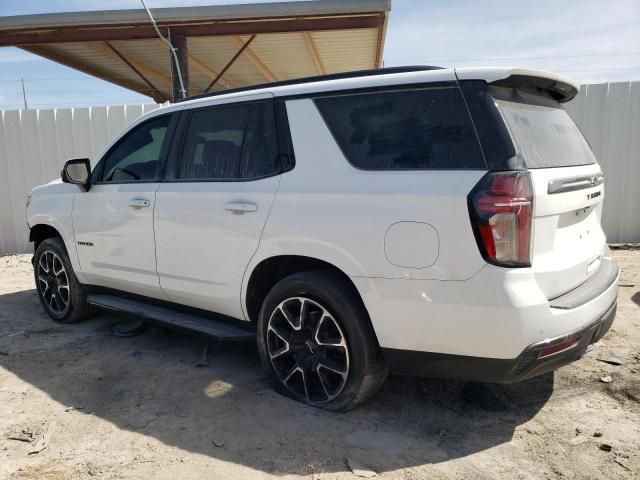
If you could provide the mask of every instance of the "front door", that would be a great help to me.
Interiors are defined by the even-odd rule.
[[[80,266],[89,283],[163,299],[157,274],[154,241],[153,216],[161,171],[162,159],[167,148],[170,114],[148,120],[130,130],[110,149],[97,166],[92,179],[93,184],[89,191],[76,194],[73,210],[73,224]]]
[[[242,280],[246,267],[258,247],[262,231],[278,187],[280,169],[272,100],[263,98],[230,105],[210,106],[184,113],[180,150],[175,153],[175,178],[162,184],[157,193],[155,220],[157,267],[162,290],[171,301],[190,306],[218,312],[242,319],[240,296]]]

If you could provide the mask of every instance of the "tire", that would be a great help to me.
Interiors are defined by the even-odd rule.
[[[52,237],[44,240],[39,244],[34,255],[34,276],[39,299],[48,315],[55,321],[61,323],[72,323],[86,319],[94,313],[93,309],[86,301],[86,290],[79,282],[74,273],[64,244],[59,237]]]
[[[386,378],[387,372],[367,311],[354,288],[339,275],[329,271],[311,271],[291,275],[278,282],[267,295],[263,303],[259,317],[257,342],[261,361],[270,381],[278,392],[312,406],[334,411],[348,411],[364,403],[378,390]]]

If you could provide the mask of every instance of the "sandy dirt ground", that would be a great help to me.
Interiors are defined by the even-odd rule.
[[[102,313],[78,325],[57,325],[44,314],[35,293],[29,255],[0,257],[0,479],[81,479],[106,478],[149,479],[200,478],[249,479],[273,477],[323,479],[356,478],[351,469],[360,466],[359,474],[388,479],[600,478],[621,479],[640,478],[640,250],[615,250],[622,272],[617,319],[608,335],[579,361],[556,372],[515,385],[489,385],[393,376],[367,405],[347,414],[329,413],[300,405],[271,391],[262,374],[255,346],[209,346],[208,366],[196,366],[206,342],[178,333],[150,329],[138,337],[118,338],[110,334],[110,326],[119,321],[118,315]],[[618,366],[599,361],[613,355],[623,362]]]

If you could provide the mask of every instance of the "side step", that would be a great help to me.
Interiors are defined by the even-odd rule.
[[[102,309],[106,309],[135,315],[155,324],[193,334],[209,337],[221,341],[238,342],[255,340],[256,333],[254,328],[247,321],[247,326],[237,325],[224,320],[180,312],[172,309],[112,295],[98,294],[91,294],[86,297],[88,303]]]

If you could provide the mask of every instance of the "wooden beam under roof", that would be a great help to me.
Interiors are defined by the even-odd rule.
[[[205,65],[205,64],[195,57],[189,54],[189,61],[192,66],[202,73],[208,76],[212,80],[216,79],[219,75],[219,73]],[[223,77],[219,77],[218,82],[226,88],[233,88],[233,84]]]
[[[151,91],[146,84],[135,81],[122,77],[116,76],[111,72],[88,65],[82,61],[73,58],[67,55],[60,53],[49,47],[37,45],[20,47],[24,50],[47,59],[77,70],[100,79],[137,92],[143,95],[151,97],[157,102],[163,102],[169,98],[160,91],[161,97],[155,91]]]
[[[143,74],[150,76],[157,80],[166,87],[170,87],[172,84],[171,78],[164,73],[139,61],[127,56],[127,60],[137,69]],[[109,46],[106,42],[87,42],[86,45],[95,51],[115,60],[122,62],[122,60]],[[121,50],[120,53],[126,56]]]
[[[154,91],[160,97],[161,93],[157,87],[137,69],[135,65],[119,51],[112,45],[108,42],[104,42],[105,46],[106,46],[124,63],[142,80],[150,87],[151,91]]]
[[[315,18],[304,18],[294,17],[270,19],[260,19],[252,21],[212,22],[207,23],[199,22],[157,22],[163,34],[167,35],[169,27],[174,35],[178,33],[188,36],[222,36],[271,33],[279,33],[379,28],[385,23],[385,15],[380,13],[366,13],[347,17],[343,16],[331,16]],[[52,43],[152,39],[157,37],[156,31],[146,22],[123,25],[100,24],[88,26],[66,26],[46,28],[23,28],[0,31],[0,46],[17,46]]]
[[[250,37],[238,50],[227,63],[223,68],[216,78],[213,79],[209,85],[205,88],[203,93],[210,91],[213,87],[236,61],[239,57],[248,47],[258,35],[254,34],[250,36]]]
[[[202,61],[196,57],[191,54],[188,54],[189,63],[196,69],[202,73],[208,76],[211,80],[215,79],[219,76],[219,72],[216,71],[208,66]],[[235,86],[224,77],[220,77],[218,81],[221,84],[226,88],[232,88]],[[168,50],[167,45],[163,41],[158,38],[156,44],[161,47]]]
[[[238,48],[244,48],[243,54],[249,59],[268,81],[273,82],[277,81],[278,79],[276,76],[253,51],[250,47],[245,47],[245,43],[240,37],[236,36],[232,36],[231,38]]]
[[[375,63],[376,68],[381,68],[382,66],[384,48],[388,19],[388,17],[385,13],[383,23],[378,27],[377,32],[376,52]]]
[[[325,68],[320,58],[314,43],[310,32],[304,32],[303,36],[308,50],[316,67],[316,69],[319,75],[324,75],[327,73]]]

